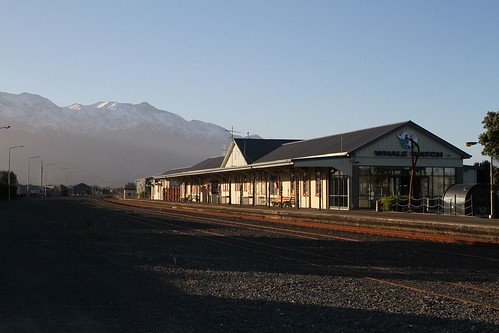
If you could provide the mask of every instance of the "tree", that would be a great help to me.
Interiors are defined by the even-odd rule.
[[[479,142],[483,147],[482,155],[486,155],[496,160],[499,159],[499,111],[493,112],[489,111],[482,122],[483,126],[486,131],[478,136]]]
[[[0,184],[8,184],[8,171],[0,171]],[[17,175],[13,172],[11,170],[10,183],[12,185],[17,185],[18,181],[17,180]]]
[[[10,182],[11,185],[9,189],[8,182],[8,178],[9,172],[7,171],[0,171],[0,200],[6,200],[9,196],[9,190],[10,192],[10,196],[12,197],[16,197],[16,186],[18,182],[17,179],[17,175],[13,172],[11,170],[10,177],[11,175]]]
[[[489,160],[485,160],[481,162],[475,162],[474,165],[477,171],[477,183],[486,184],[490,184],[490,162]],[[499,169],[496,167],[493,168],[494,174],[494,184],[498,184],[499,180]]]
[[[495,160],[499,160],[499,111],[493,112],[494,111],[489,111],[482,122],[483,126],[486,131],[478,136],[479,142],[483,147],[482,155],[488,155],[491,159]],[[498,181],[497,170],[493,167],[494,175],[493,173],[494,183],[497,187]]]

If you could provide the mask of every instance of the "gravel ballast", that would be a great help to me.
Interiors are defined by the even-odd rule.
[[[360,243],[330,238],[312,239],[208,223],[162,220],[165,224],[158,226],[159,218],[138,217],[132,212],[118,215],[92,206],[92,202],[61,199],[31,199],[0,203],[0,332],[429,332],[499,332],[499,310],[471,302],[499,306],[499,249],[492,245],[465,245],[430,243],[361,235],[349,235]],[[461,285],[473,285],[476,289],[465,288]],[[451,295],[457,299],[446,298],[439,295]],[[176,224],[187,228],[171,228]],[[470,300],[466,304],[457,298]],[[432,290],[428,294],[419,290]]]

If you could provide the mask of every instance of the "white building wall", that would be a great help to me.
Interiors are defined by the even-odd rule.
[[[124,191],[123,195],[124,199],[135,199],[136,197],[136,190],[124,190]]]
[[[227,157],[225,160],[225,164],[224,167],[235,167],[246,166],[247,164],[243,154],[237,145],[234,144],[234,141],[231,146],[231,148]]]
[[[151,184],[151,199],[154,200],[163,200],[163,188],[166,188],[166,180],[158,179],[154,179]]]

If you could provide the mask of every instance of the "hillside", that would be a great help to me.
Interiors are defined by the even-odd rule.
[[[137,178],[158,174],[170,169],[192,165],[205,158],[222,154],[229,143],[229,136],[226,130],[218,125],[196,120],[189,121],[176,114],[156,108],[148,103],[134,104],[111,102],[98,102],[91,105],[83,105],[76,103],[66,107],[59,107],[46,98],[36,95],[24,93],[18,95],[0,92],[0,125],[10,125],[12,128],[0,130],[0,161],[0,169],[8,170],[8,155],[9,147],[23,145],[24,147],[11,150],[11,169],[17,174],[21,183],[26,182],[29,157],[40,156],[40,159],[31,159],[30,180],[39,178],[41,160],[44,165],[56,163],[48,168],[48,183],[66,183],[73,184],[81,182],[111,186],[120,186]]]

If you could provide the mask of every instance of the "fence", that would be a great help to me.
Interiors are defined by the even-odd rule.
[[[489,208],[482,206],[477,207],[474,203],[472,195],[468,200],[465,200],[456,196],[450,198],[436,197],[411,198],[410,207],[408,197],[400,197],[396,196],[391,205],[391,210],[406,212],[431,213],[436,214],[459,215],[483,217],[487,217]]]

